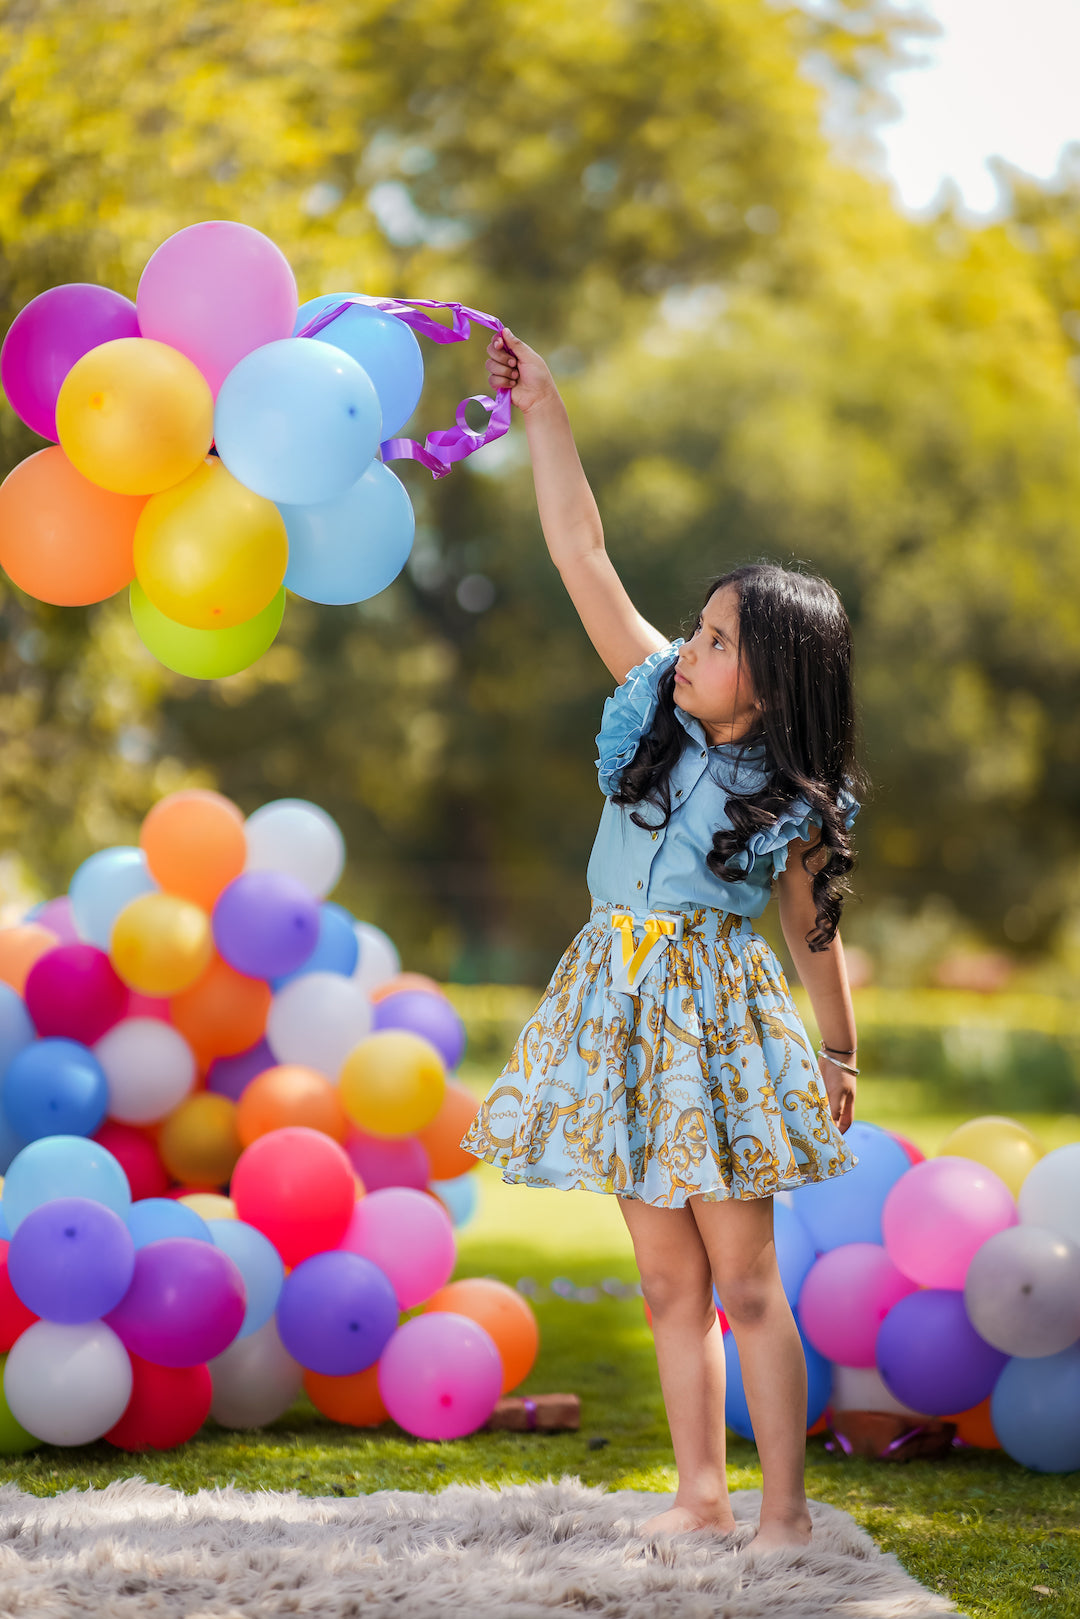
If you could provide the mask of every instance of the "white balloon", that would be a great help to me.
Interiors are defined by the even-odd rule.
[[[367,997],[354,981],[334,973],[316,972],[302,976],[285,985],[273,999],[267,1022],[266,1038],[279,1064],[298,1064],[314,1068],[336,1082],[345,1059],[355,1046],[371,1032],[373,1013]]]
[[[359,956],[352,980],[367,994],[399,973],[401,969],[400,957],[394,943],[385,932],[365,922],[356,922],[355,929],[359,946]]]
[[[278,1335],[275,1321],[271,1319],[251,1335],[235,1341],[223,1354],[209,1362],[213,1388],[211,1415],[221,1425],[230,1428],[258,1428],[286,1413],[302,1389],[303,1369],[285,1350]]]
[[[876,1368],[856,1368],[834,1364],[830,1405],[835,1410],[852,1410],[885,1412],[902,1415],[920,1416],[924,1415],[899,1402],[887,1388]]]
[[[324,898],[337,884],[345,865],[345,845],[343,836],[335,821],[319,806],[301,799],[283,799],[261,806],[246,821],[248,852],[246,870],[273,870],[288,873],[307,887],[316,898]]]
[[[1059,1353],[1080,1338],[1080,1247],[1055,1231],[1025,1223],[999,1232],[987,1240],[974,1255],[967,1272],[964,1289],[965,1308],[976,1331],[990,1344],[1014,1357],[1039,1358]]]
[[[1018,1202],[1021,1223],[1047,1228],[1080,1246],[1080,1143],[1071,1143],[1049,1152],[1033,1166],[1020,1187]]]
[[[178,1030],[158,1019],[136,1017],[120,1021],[95,1044],[93,1050],[106,1075],[109,1096],[108,1115],[118,1121],[135,1125],[149,1124],[163,1119],[189,1094],[196,1080],[197,1064],[192,1049]]]
[[[29,1432],[45,1442],[61,1446],[83,1445],[98,1439],[118,1422],[130,1401],[133,1379],[130,1358],[120,1338],[101,1320],[71,1326],[42,1320],[31,1325],[15,1342],[4,1369],[4,1393],[13,1416]]]

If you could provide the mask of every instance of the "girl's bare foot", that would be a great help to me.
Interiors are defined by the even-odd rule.
[[[701,1509],[697,1510],[677,1504],[652,1517],[638,1527],[636,1533],[642,1538],[698,1531],[729,1533],[735,1529],[735,1521],[730,1508]]]
[[[764,1552],[785,1548],[797,1548],[809,1545],[812,1537],[812,1521],[808,1513],[786,1520],[774,1520],[759,1526],[757,1534],[742,1550]]]

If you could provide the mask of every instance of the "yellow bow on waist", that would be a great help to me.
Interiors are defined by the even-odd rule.
[[[669,942],[678,942],[683,936],[683,916],[652,912],[640,922],[630,912],[614,911],[610,914],[613,935],[611,991],[635,996],[640,993],[641,982],[654,962]],[[634,930],[639,924],[643,929],[643,939],[635,945]]]

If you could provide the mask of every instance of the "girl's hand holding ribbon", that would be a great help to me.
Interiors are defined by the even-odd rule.
[[[549,369],[542,357],[504,327],[488,344],[486,364],[490,385],[495,389],[510,389],[512,404],[525,414],[547,400],[557,398],[557,391]]]

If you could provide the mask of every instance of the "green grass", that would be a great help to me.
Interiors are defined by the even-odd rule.
[[[181,1451],[132,1457],[102,1444],[67,1451],[49,1447],[7,1463],[1,1476],[38,1495],[103,1484],[135,1473],[182,1490],[229,1482],[248,1489],[294,1489],[313,1496],[391,1488],[434,1490],[450,1482],[519,1483],[567,1474],[601,1487],[670,1492],[676,1482],[649,1332],[638,1299],[573,1303],[551,1295],[547,1286],[560,1274],[583,1286],[636,1278],[630,1244],[614,1199],[505,1186],[484,1167],[481,1216],[461,1236],[459,1274],[493,1274],[511,1283],[529,1275],[546,1289],[536,1305],[542,1332],[541,1356],[523,1392],[574,1390],[582,1399],[582,1432],[552,1436],[484,1433],[444,1445],[417,1441],[391,1427],[367,1433],[343,1429],[320,1417],[305,1400],[268,1430],[240,1435],[209,1426]],[[1080,1617],[1080,1475],[1040,1475],[1024,1470],[999,1453],[957,1452],[946,1460],[895,1465],[845,1458],[816,1438],[808,1443],[807,1486],[810,1497],[844,1508],[925,1585],[948,1594],[971,1619],[1013,1619],[1037,1613]],[[894,1082],[862,1091],[861,1115],[898,1128],[931,1152],[962,1116],[909,1112],[913,1095]],[[731,1435],[729,1475],[732,1489],[761,1488],[755,1447]],[[1080,1118],[1017,1114],[1051,1146],[1080,1138]]]

